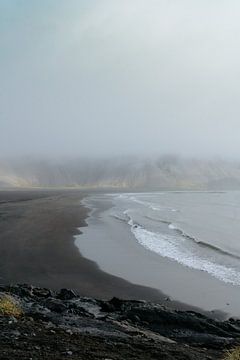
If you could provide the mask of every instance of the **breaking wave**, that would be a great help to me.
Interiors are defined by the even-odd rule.
[[[183,233],[179,236],[168,234],[157,233],[147,230],[142,226],[134,222],[127,210],[124,214],[128,216],[128,223],[131,228],[131,231],[140,245],[144,246],[146,249],[158,254],[161,256],[177,262],[182,265],[196,270],[203,271],[220,280],[230,284],[240,286],[240,272],[236,269],[222,264],[216,263],[209,259],[201,257],[197,254],[193,252],[185,246],[184,241],[188,240],[195,241],[198,245],[203,246],[211,247],[211,249],[219,252],[225,254],[225,252],[208,244],[206,244],[199,242],[187,235]],[[168,224],[171,229],[181,231],[175,228],[173,224]]]

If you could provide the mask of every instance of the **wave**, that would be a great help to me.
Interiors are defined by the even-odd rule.
[[[121,220],[125,222],[131,227],[131,231],[140,245],[144,246],[145,248],[171,260],[175,261],[185,266],[196,270],[203,271],[220,280],[230,284],[240,286],[240,272],[238,264],[235,260],[240,261],[240,256],[230,252],[222,248],[200,240],[189,234],[188,234],[177,225],[172,222],[171,215],[169,220],[162,219],[166,214],[161,215],[161,211],[176,211],[176,209],[166,208],[160,206],[155,206],[155,203],[151,201],[145,201],[136,197],[135,194],[121,194],[121,197],[129,203],[129,210],[124,211],[124,219]],[[132,202],[153,210],[154,212],[143,212],[142,216],[145,218],[155,222],[164,224],[166,227],[166,231],[155,232],[150,228],[148,229],[141,225],[136,223],[133,217],[135,209],[130,207]]]
[[[181,229],[174,224],[166,220],[160,219],[156,219],[152,217],[145,215],[145,218],[155,222],[160,222],[163,224],[167,225],[170,230],[172,230],[179,235],[184,238],[190,241],[199,247],[209,249],[221,255],[227,256],[235,259],[240,260],[240,256],[237,255],[209,243],[207,243],[192,236],[191,236]],[[122,215],[117,214],[112,212],[111,216],[118,220],[123,222],[128,223],[128,218],[125,216],[129,217],[129,215],[130,209],[124,211]]]
[[[240,256],[237,255],[223,249],[217,246],[207,243],[192,236],[188,234],[180,228],[174,224],[166,220],[160,219],[158,218],[156,219],[150,216],[146,215],[144,217],[149,220],[167,225],[170,230],[172,230],[180,236],[190,241],[199,247],[209,249],[221,255],[227,256],[232,258],[235,259],[240,260]],[[122,215],[117,214],[112,212],[111,216],[122,222],[128,222],[128,220],[130,209],[123,211]]]
[[[189,268],[197,270],[206,272],[212,276],[220,280],[230,284],[240,286],[240,272],[233,268],[213,262],[209,259],[201,257],[182,245],[181,240],[174,235],[158,233],[153,232],[146,229],[140,225],[135,223],[127,211],[124,213],[128,215],[128,223],[131,228],[131,231],[140,245],[144,246],[146,249],[158,254],[161,256],[177,262],[182,265]]]
[[[177,212],[180,210],[173,208],[171,208],[160,206],[157,204],[147,201],[141,200],[137,198],[131,194],[120,194],[117,198],[119,199],[131,201],[148,208],[154,211],[164,211]]]
[[[123,215],[125,215],[124,213],[120,215],[115,213],[112,213],[109,215],[119,221],[126,223],[128,222],[126,216]]]
[[[168,228],[175,231],[185,238],[193,242],[197,245],[201,247],[209,249],[214,251],[222,255],[229,256],[235,259],[240,259],[240,256],[237,255],[223,249],[219,247],[203,241],[199,240],[192,236],[191,236],[182,230],[178,227],[171,223],[169,223]],[[161,222],[167,223],[166,222],[161,220]]]
[[[197,243],[198,245],[203,247],[208,248],[217,252],[223,255],[226,255],[236,259],[240,260],[240,256],[237,255],[222,249],[218,247],[208,243],[201,241],[197,241]]]

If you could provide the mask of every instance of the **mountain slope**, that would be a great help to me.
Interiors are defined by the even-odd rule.
[[[0,187],[70,187],[108,188],[157,189],[206,189],[215,190],[230,189],[240,189],[240,165],[236,162],[217,160],[212,161],[192,159],[183,159],[172,156],[163,156],[161,157],[148,159],[134,158],[125,158],[103,159],[94,160],[92,159],[82,159],[54,161],[26,159],[6,161],[0,161]]]

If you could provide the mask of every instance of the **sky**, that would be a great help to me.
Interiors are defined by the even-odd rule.
[[[144,155],[174,153],[186,156],[217,156],[240,159],[240,23],[239,19],[240,2],[235,0],[74,0],[0,0],[0,156],[75,156]]]

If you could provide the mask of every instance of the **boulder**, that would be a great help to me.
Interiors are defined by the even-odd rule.
[[[63,288],[64,289],[61,289],[57,295],[57,298],[63,300],[71,300],[77,297],[76,293],[72,290]]]

